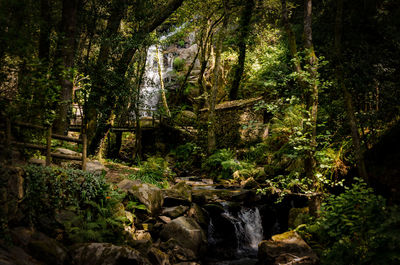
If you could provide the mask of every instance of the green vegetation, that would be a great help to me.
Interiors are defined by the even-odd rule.
[[[346,188],[345,192],[337,196],[333,195],[329,196],[322,205],[320,216],[312,224],[307,227],[305,236],[307,237],[315,249],[319,249],[322,260],[322,264],[335,264],[339,265],[350,264],[397,264],[400,260],[400,256],[398,252],[400,235],[400,212],[398,207],[388,207],[382,197],[374,194],[372,189],[367,187],[365,183],[357,179],[351,188]]]
[[[123,216],[118,215],[117,208],[126,195],[113,189],[106,182],[103,175],[88,173],[77,170],[54,168],[47,168],[35,166],[28,166],[24,168],[26,176],[26,195],[24,199],[24,204],[26,208],[25,214],[30,223],[45,230],[49,229],[48,225],[61,225],[66,232],[67,240],[74,242],[120,242],[124,239],[122,234],[124,224],[128,224],[131,222]]]
[[[168,187],[168,180],[172,180],[174,174],[169,167],[167,162],[163,158],[157,157],[149,157],[148,159],[140,164],[140,169],[135,173],[128,176],[129,179],[135,180],[139,180],[145,183],[149,183],[155,185],[159,187]]]

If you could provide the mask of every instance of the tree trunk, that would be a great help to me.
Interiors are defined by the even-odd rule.
[[[305,168],[306,176],[310,179],[314,179],[314,184],[316,184],[314,173],[316,164],[315,157],[315,153],[317,144],[316,139],[317,118],[318,106],[318,99],[317,72],[317,58],[315,54],[312,39],[312,0],[304,0],[304,44],[306,51],[308,54],[308,65],[307,70],[309,74],[310,78],[307,91],[306,90],[307,111],[309,111],[309,123],[306,122],[304,128],[307,135],[309,135],[310,149],[306,152],[305,163]]]
[[[343,24],[342,20],[343,14],[343,0],[337,0],[337,8],[335,24],[335,45],[336,61],[336,77],[338,85],[340,89],[344,94],[344,98],[347,115],[347,117],[351,131],[352,142],[354,147],[355,157],[356,157],[358,173],[364,180],[368,182],[368,175],[365,164],[364,159],[364,155],[361,147],[361,143],[357,124],[357,120],[355,116],[354,111],[352,96],[345,83],[342,58],[341,45],[342,32]]]
[[[50,9],[50,5],[49,0],[41,0],[41,17],[40,26],[39,47],[39,59],[47,63],[49,62],[50,46],[50,32],[51,28],[50,26],[51,22]]]
[[[282,8],[282,20],[288,39],[289,48],[290,52],[291,55],[294,60],[294,64],[295,70],[297,73],[301,73],[302,69],[301,68],[300,62],[298,57],[296,40],[295,35],[293,31],[289,22],[288,13],[286,2],[286,0],[282,0],[281,2]]]
[[[223,25],[222,25],[218,34],[215,50],[216,50],[215,55],[215,60],[213,72],[213,81],[210,93],[209,100],[208,128],[208,154],[212,154],[216,148],[216,116],[215,109],[217,93],[220,85],[220,74],[221,56],[224,36],[225,34],[225,27],[226,29],[228,15],[225,10],[225,14]]]
[[[139,40],[143,39],[143,36],[153,31],[160,25],[182,4],[183,0],[170,0],[167,4],[157,10],[163,10],[160,12],[156,13],[150,18],[146,24],[145,24],[134,33],[136,39]],[[126,48],[120,60],[117,64],[116,71],[120,77],[120,81],[116,84],[114,88],[108,88],[111,89],[118,89],[124,86],[125,79],[125,75],[131,61],[139,45],[139,42],[136,46]],[[111,126],[110,125],[106,126],[97,123],[96,130],[95,134],[91,142],[90,147],[90,153],[98,149],[100,145],[103,138],[100,138],[106,136]],[[104,116],[100,119],[104,122],[109,122],[110,120],[116,99],[113,95],[108,95],[106,102],[110,102],[111,111],[106,111],[101,115]],[[101,96],[96,97],[92,97],[91,101],[91,105],[98,106],[100,102]],[[92,93],[99,95],[101,91],[95,91],[102,87],[100,83],[99,86],[92,87]]]
[[[165,90],[164,81],[163,79],[161,61],[160,54],[158,46],[156,46],[157,57],[158,69],[159,79],[160,77],[161,95],[162,99],[163,107],[167,115],[167,117],[171,117],[171,114],[168,105]]]
[[[62,16],[61,25],[61,30],[59,34],[60,41],[59,42],[59,54],[62,60],[62,66],[65,70],[69,70],[74,66],[75,50],[76,39],[77,19],[78,8],[80,0],[63,0]],[[66,133],[69,126],[69,122],[68,115],[71,105],[73,90],[73,85],[71,80],[61,77],[60,84],[61,82],[61,92],[58,116],[54,123],[55,128],[55,132],[61,134]]]
[[[238,39],[238,45],[239,53],[238,62],[235,69],[232,85],[229,96],[230,100],[236,100],[238,96],[238,93],[241,79],[244,71],[244,67],[246,55],[246,47],[247,41],[250,31],[250,23],[255,2],[254,0],[247,0],[244,5],[240,20],[240,29]]]

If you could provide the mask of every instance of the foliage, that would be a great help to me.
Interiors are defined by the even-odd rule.
[[[387,207],[383,198],[374,194],[372,189],[367,187],[365,183],[358,179],[356,181],[351,188],[346,188],[345,192],[337,196],[331,195],[322,205],[320,215],[313,225],[309,225],[308,232],[313,235],[312,240],[316,241],[318,246],[321,250],[322,264],[397,264],[400,260],[400,256],[398,252],[400,235],[400,212],[398,207]]]
[[[148,183],[155,185],[159,187],[164,187],[168,185],[168,180],[172,178],[174,174],[170,168],[167,161],[160,157],[151,156],[147,160],[140,164],[140,170],[133,174],[128,176],[129,179],[137,179],[143,182]]]
[[[205,160],[202,165],[202,169],[210,173],[211,176],[218,179],[220,178],[225,179],[230,179],[235,171],[252,168],[250,167],[254,166],[246,162],[242,162],[236,159],[234,154],[232,150],[228,149],[219,149]]]
[[[173,68],[177,71],[179,72],[184,70],[185,62],[185,60],[179,57],[175,57],[177,58],[174,58],[173,63]]]
[[[106,183],[103,175],[95,174],[76,170],[33,166],[25,166],[26,182],[26,195],[24,199],[24,204],[26,208],[26,215],[31,223],[41,228],[43,218],[48,218],[52,219],[58,211],[65,209],[72,212],[74,216],[71,220],[67,220],[62,223],[67,233],[68,239],[74,242],[101,241],[116,242],[122,239],[123,224],[128,221],[115,216],[115,206],[120,203],[125,195],[114,190]]]
[[[176,159],[175,166],[177,169],[182,170],[188,170],[200,167],[201,165],[201,161],[203,157],[203,153],[201,148],[194,143],[190,142],[183,145],[178,146],[172,153],[174,154]]]

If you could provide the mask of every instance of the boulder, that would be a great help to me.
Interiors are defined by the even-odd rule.
[[[147,255],[150,262],[154,265],[170,265],[169,259],[169,255],[154,247],[151,247]]]
[[[196,260],[198,257],[193,251],[187,248],[182,247],[176,240],[171,238],[167,241],[160,244],[160,248],[167,252],[170,257],[170,260],[174,260],[175,262],[174,263],[181,261],[183,262]]]
[[[156,216],[161,210],[164,201],[161,190],[157,187],[153,185],[144,183],[142,184],[135,185],[133,181],[124,180],[118,184],[118,187],[132,195],[136,198],[142,203],[146,206],[147,210],[152,216]]]
[[[168,207],[163,209],[161,214],[169,217],[173,219],[178,217],[184,214],[189,208],[188,206],[178,205],[180,206]]]
[[[140,180],[133,180],[125,179],[123,180],[117,184],[117,187],[122,190],[126,192],[127,192],[134,186],[142,184]]]
[[[171,206],[186,205],[190,205],[192,201],[192,188],[184,182],[179,182],[173,186],[169,189],[163,190],[165,205],[165,206],[169,207]]]
[[[205,251],[207,244],[207,238],[204,232],[199,225],[193,218],[187,217],[182,216],[173,220],[169,223],[164,226],[160,234],[162,240],[166,241],[170,239],[175,239],[179,245],[185,248],[192,250],[194,254],[198,257]]]
[[[209,218],[205,212],[200,206],[195,203],[194,202],[188,212],[188,216],[194,218],[199,225],[204,228],[208,228],[209,222]]]
[[[271,240],[266,240],[259,243],[258,250],[258,254],[259,264],[271,264],[277,265],[284,264],[301,265],[313,265],[318,264],[318,257],[307,244],[300,236],[297,232],[293,231],[289,231],[282,234],[277,235],[273,236]]]
[[[86,243],[84,244],[80,244],[73,246],[71,251],[72,263],[74,265],[85,265],[89,264],[94,265],[108,265],[125,264],[150,265],[151,263],[145,258],[143,258],[139,251],[127,246],[118,246],[108,243]]]
[[[253,177],[251,177],[247,179],[242,181],[241,182],[240,184],[242,188],[247,189],[256,189],[260,187],[258,183],[257,182]]]
[[[82,154],[77,152],[64,148],[56,148],[56,151],[55,149],[54,153],[66,155],[75,156],[80,157],[81,155]]]
[[[35,259],[27,253],[21,248],[16,246],[9,246],[1,245],[0,243],[0,264],[3,265],[43,265],[43,262],[41,262]]]
[[[288,225],[289,228],[295,228],[300,225],[305,223],[306,222],[308,217],[309,217],[309,208],[307,207],[303,207],[305,208],[292,208],[289,210]]]
[[[96,160],[92,161],[88,161],[86,164],[86,171],[98,174],[102,174],[103,172],[107,172],[108,170],[105,166],[98,161]]]
[[[22,227],[19,227],[12,230],[11,232],[14,243],[22,247],[32,254],[34,258],[47,264],[64,264],[67,258],[67,251],[65,247],[55,239],[51,238],[40,232],[30,229]]]

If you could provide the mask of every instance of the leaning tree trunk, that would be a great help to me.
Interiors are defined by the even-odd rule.
[[[160,81],[161,91],[161,96],[164,110],[169,118],[171,117],[171,114],[168,105],[165,91],[165,87],[163,78],[161,62],[160,54],[158,46],[156,46],[157,60],[158,68],[158,72]]]
[[[343,91],[347,117],[351,131],[352,142],[354,147],[355,157],[356,157],[358,173],[364,180],[368,182],[368,175],[365,164],[363,151],[362,151],[360,138],[357,124],[357,120],[355,116],[354,111],[352,96],[345,83],[342,57],[341,44],[342,33],[343,23],[342,19],[343,15],[343,0],[337,0],[337,10],[335,24],[335,48],[336,60],[337,60],[335,69],[336,73],[336,77],[338,85],[341,91]]]

